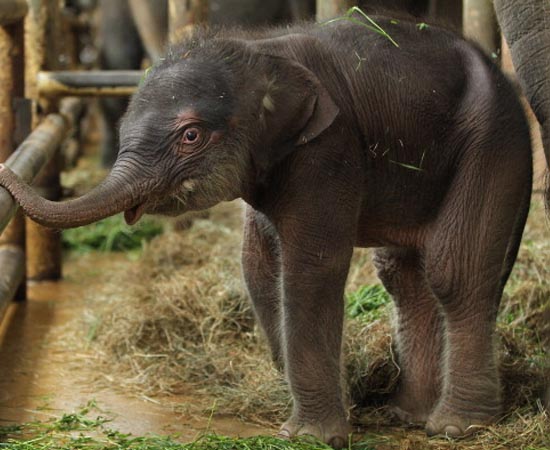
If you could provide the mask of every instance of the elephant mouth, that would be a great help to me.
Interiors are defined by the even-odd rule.
[[[129,209],[124,212],[124,216],[125,222],[129,225],[133,225],[138,222],[140,218],[141,218],[145,211],[145,203],[141,203]]]

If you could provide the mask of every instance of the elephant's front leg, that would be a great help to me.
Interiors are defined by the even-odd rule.
[[[325,236],[321,239],[310,239],[306,234],[302,235],[292,226],[292,237],[281,235],[283,276],[282,337],[286,374],[294,402],[292,417],[282,426],[280,434],[286,437],[306,434],[314,436],[336,448],[346,445],[350,428],[347,421],[346,403],[342,382],[341,357],[344,306],[343,293],[353,247],[340,242],[334,246],[333,237],[323,229],[318,230]]]
[[[242,251],[242,266],[244,279],[251,299],[256,316],[267,338],[274,362],[279,369],[283,369],[283,357],[281,349],[281,298],[280,275],[280,251],[278,239],[274,228],[266,217],[252,208],[247,206]]]

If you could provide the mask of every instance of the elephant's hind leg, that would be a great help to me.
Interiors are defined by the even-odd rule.
[[[393,410],[402,421],[413,423],[425,423],[438,398],[440,390],[440,367],[443,331],[439,304],[427,283],[420,254],[414,250],[395,248],[384,248],[377,250],[374,261],[380,278],[394,300],[396,308],[395,335],[399,365],[401,370],[398,390],[392,402]]]
[[[525,220],[526,204],[531,183],[531,162],[528,153],[516,152],[503,145],[501,153],[473,152],[471,160],[466,161],[454,180],[437,220],[426,242],[425,265],[428,282],[440,302],[445,319],[445,331],[442,394],[426,425],[426,433],[460,436],[473,432],[478,428],[492,422],[501,412],[501,393],[494,339],[496,317],[504,283],[513,262]]]

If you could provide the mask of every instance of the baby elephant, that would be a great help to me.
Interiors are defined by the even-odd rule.
[[[292,416],[281,427],[280,436],[313,435],[337,448],[346,445],[349,428],[342,379],[343,292],[354,246],[377,248],[375,260],[381,279],[395,300],[401,384],[393,402],[396,411],[405,421],[425,423],[427,433],[460,436],[494,420],[501,412],[501,395],[494,344],[495,319],[502,292],[513,265],[529,207],[532,174],[529,132],[519,101],[507,80],[478,49],[445,29],[373,16],[377,28],[360,15],[347,20],[251,33],[225,31],[211,36],[206,31],[173,48],[149,73],[131,102],[120,129],[120,153],[109,177],[89,194],[70,202],[52,203],[39,197],[4,166],[0,172],[0,180],[33,219],[52,228],[76,227],[122,211],[131,225],[145,213],[175,215],[241,197],[247,204],[242,261],[245,281],[259,321],[268,338],[275,361],[284,369],[294,401]]]

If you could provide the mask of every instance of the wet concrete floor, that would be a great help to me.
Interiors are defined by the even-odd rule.
[[[71,333],[65,333],[67,325],[85,312],[85,290],[98,288],[105,273],[116,265],[133,264],[124,255],[102,254],[89,254],[72,259],[65,266],[65,278],[59,282],[43,282],[30,285],[27,302],[10,305],[0,330],[0,359],[2,368],[0,379],[0,425],[46,419],[59,416],[63,413],[76,411],[91,400],[95,400],[105,415],[114,418],[111,427],[121,432],[142,435],[148,433],[162,434],[177,433],[185,440],[191,440],[206,429],[232,436],[247,436],[257,434],[269,434],[273,432],[232,418],[216,417],[186,417],[174,412],[174,405],[192,401],[192,398],[149,399],[133,397],[109,388],[99,388],[92,366],[86,359],[91,356],[80,350],[81,346],[70,342]]]

